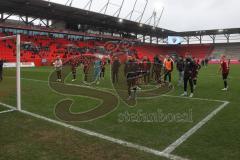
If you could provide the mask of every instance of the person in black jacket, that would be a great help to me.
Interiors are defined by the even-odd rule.
[[[142,61],[140,67],[142,74],[142,75],[144,78],[144,83],[147,85],[150,81],[150,75],[151,63],[148,57],[144,56]]]
[[[201,64],[200,66],[199,62],[197,58],[193,58],[194,63],[193,74],[192,75],[193,79],[194,89],[196,88],[197,84],[198,75],[200,68],[201,70]]]
[[[153,67],[152,71],[152,75],[156,74],[155,75],[155,81],[159,83],[161,83],[161,72],[163,67],[163,63],[161,59],[160,59],[158,55],[157,54],[154,58]]]
[[[194,66],[195,66],[194,62],[191,57],[191,56],[188,55],[186,58],[186,60],[184,62],[184,94],[183,92],[182,96],[187,96],[187,89],[188,81],[190,86],[191,92],[191,93],[189,97],[192,98],[193,96],[194,89],[193,82],[193,76]]]
[[[114,59],[112,65],[112,82],[115,83],[115,82],[118,83],[118,77],[119,69],[121,65],[121,64],[118,57],[114,57]]]
[[[139,67],[136,60],[134,58],[130,57],[129,57],[127,62],[125,64],[124,72],[126,76],[128,88],[128,100],[135,99],[136,97],[137,85],[138,75],[138,71]]]
[[[180,56],[177,62],[176,67],[179,73],[178,87],[179,85],[180,87],[183,83],[184,75],[184,60],[182,56]]]
[[[3,63],[4,63],[2,58],[0,58],[0,81],[4,80],[3,79]]]

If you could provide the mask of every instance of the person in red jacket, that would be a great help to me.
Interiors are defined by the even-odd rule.
[[[224,82],[224,88],[221,90],[226,91],[228,90],[228,83],[227,81],[230,69],[229,64],[230,66],[230,60],[227,60],[225,55],[224,54],[221,58],[220,63],[220,67],[219,71],[223,72],[222,73],[222,77]]]

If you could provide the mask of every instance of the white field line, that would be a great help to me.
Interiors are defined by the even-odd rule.
[[[77,84],[67,83],[66,84],[70,86],[75,86],[88,88],[93,89],[100,90],[104,89],[106,92],[106,90],[108,91],[112,91],[114,90],[110,88],[96,87],[94,85],[94,87],[83,85],[79,84],[81,85]],[[37,82],[44,83],[48,84],[49,82],[50,81],[42,80],[34,79],[24,78],[20,78],[23,80]],[[16,78],[14,77],[8,76],[7,78]],[[58,83],[57,81],[56,83]],[[112,92],[111,94],[113,94]]]
[[[202,98],[193,98],[178,96],[176,96],[164,94],[157,97],[168,97],[184,99],[195,100],[217,102],[224,103],[221,105],[208,115],[202,120],[184,134],[178,139],[167,147],[167,148],[162,151],[158,151],[147,147],[124,141],[107,136],[101,134],[77,127],[69,125],[68,124],[53,120],[27,111],[21,111],[22,113],[30,115],[34,117],[48,121],[53,123],[58,124],[71,129],[90,135],[103,139],[116,143],[132,148],[133,148],[160,156],[175,160],[184,160],[184,158],[170,154],[171,153],[179,146],[185,141],[211,119],[220,111],[230,103],[231,102],[221,100],[217,100]],[[43,82],[47,83],[45,82],[47,81],[22,78],[23,79],[33,81]],[[5,106],[7,105],[0,103],[1,104]]]
[[[167,148],[163,150],[163,154],[164,153],[170,154],[171,153],[179,146],[191,136],[204,125],[210,120],[219,112],[231,102],[225,101],[224,100],[222,105],[221,105],[213,111],[202,120],[199,122],[193,127],[184,134],[174,142],[167,147]],[[217,101],[221,102],[219,100],[215,100],[213,101]],[[208,101],[212,101],[213,100],[209,100],[205,99]]]
[[[189,160],[185,158],[184,158],[174,155],[166,153],[153,149],[143,146],[129,142],[119,139],[118,139],[108,136],[95,132],[78,127],[62,122],[45,117],[40,115],[23,110],[19,111],[19,112],[33,117],[39,119],[52,123],[58,125],[71,129],[75,131],[83,133],[87,135],[96,137],[114,143],[131,148],[137,149],[137,150],[152,154],[158,156],[168,158],[172,160]],[[4,106],[11,109],[14,109],[14,107],[0,102],[0,105]]]
[[[182,96],[177,96],[165,94],[158,96],[161,97],[167,97],[178,98],[182,99],[195,100],[206,101],[213,102],[217,102],[224,103],[229,101],[220,100],[218,100],[203,98],[194,98],[193,96],[193,98]]]
[[[215,77],[220,78],[223,76],[220,74],[208,74],[203,76],[212,77],[217,78]],[[233,79],[238,79],[239,81],[239,78],[234,76],[228,76],[228,78]]]
[[[7,113],[15,111],[15,109],[11,109],[9,110],[1,111],[0,114]]]

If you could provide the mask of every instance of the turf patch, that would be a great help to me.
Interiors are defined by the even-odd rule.
[[[166,160],[166,159],[132,149],[127,148],[107,142],[103,140],[82,134],[63,127],[57,126],[50,123],[27,116],[22,114],[18,112],[14,112],[10,115],[1,115],[0,118],[1,123],[0,128],[0,144],[1,148],[0,153],[1,156],[0,159],[15,159],[22,160],[29,159],[27,160],[42,159],[54,159],[63,160],[68,159],[75,160],[82,159],[87,160],[96,159],[100,160],[113,159],[120,160],[131,159],[136,160],[140,159],[151,160]],[[111,153],[109,150],[111,147]]]

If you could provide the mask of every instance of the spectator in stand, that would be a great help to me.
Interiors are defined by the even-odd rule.
[[[58,56],[54,63],[53,62],[57,75],[57,81],[60,82],[62,81],[62,70],[63,64],[61,59],[60,56]]]
[[[118,83],[118,77],[119,69],[121,65],[121,64],[118,57],[114,57],[114,59],[112,65],[112,82],[115,83],[115,82]]]
[[[0,58],[0,83],[3,79],[3,63],[4,63],[2,58]]]
[[[177,62],[176,67],[179,73],[178,87],[179,85],[180,87],[183,83],[184,73],[184,61],[182,56],[180,56]]]

